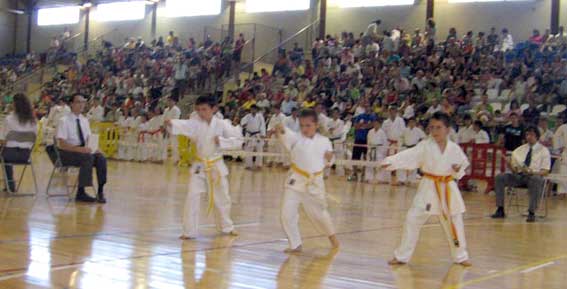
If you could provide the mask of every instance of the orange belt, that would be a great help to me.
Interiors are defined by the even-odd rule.
[[[443,219],[450,224],[451,231],[451,235],[455,246],[459,247],[460,243],[458,238],[456,228],[453,223],[451,217],[451,210],[450,206],[451,202],[451,193],[449,183],[454,180],[452,176],[439,176],[423,172],[423,176],[433,181],[435,185],[437,195],[439,200],[439,204],[441,208],[442,214]],[[441,183],[445,184],[445,196],[446,206],[443,206],[443,200],[441,188]]]

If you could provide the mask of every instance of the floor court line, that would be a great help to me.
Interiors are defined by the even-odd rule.
[[[460,289],[464,287],[481,283],[490,280],[505,276],[519,272],[527,271],[526,273],[548,266],[556,264],[555,262],[563,259],[567,259],[567,254],[561,255],[544,259],[534,262],[523,265],[516,266],[509,269],[491,274],[486,275],[478,278],[473,279],[445,288],[446,289]]]

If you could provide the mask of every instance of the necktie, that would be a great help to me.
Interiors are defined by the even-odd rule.
[[[81,127],[80,123],[80,119],[77,118],[76,121],[78,134],[80,142],[80,146],[83,147],[86,145],[86,144],[83,133]]]
[[[532,148],[530,145],[530,148],[526,156],[524,163],[526,167],[529,167],[531,163],[532,155]]]

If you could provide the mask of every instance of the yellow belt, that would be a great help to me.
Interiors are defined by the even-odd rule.
[[[442,213],[442,218],[450,224],[451,231],[451,235],[455,246],[459,248],[460,244],[456,229],[452,220],[451,207],[450,209],[451,199],[451,193],[449,183],[454,180],[452,176],[440,176],[427,173],[423,173],[423,176],[433,181],[434,182]],[[443,206],[443,201],[441,189],[441,183],[445,184],[445,196],[446,206]]]
[[[209,215],[214,207],[214,193],[215,185],[218,185],[220,181],[220,172],[216,166],[216,162],[222,160],[224,157],[220,156],[209,159],[196,156],[197,161],[203,163],[204,167],[204,171],[207,179],[207,183],[209,188],[209,203],[207,212]]]
[[[321,176],[323,173],[323,171],[316,172],[314,173],[310,173],[298,167],[296,164],[292,163],[290,167],[292,171],[308,179],[308,184],[312,183],[313,180],[317,177]]]

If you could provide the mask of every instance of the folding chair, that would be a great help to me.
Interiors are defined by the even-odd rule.
[[[28,144],[31,145],[30,151],[30,155],[26,161],[22,162],[8,162],[4,159],[3,154],[5,147],[4,145],[0,150],[0,163],[3,172],[5,185],[8,191],[11,196],[34,196],[38,193],[37,181],[31,157],[31,153],[34,148],[36,140],[36,132],[26,132],[10,131],[7,135],[5,140],[7,144],[7,142],[12,141],[24,144]],[[19,189],[23,180],[24,175],[28,166],[30,166],[32,174],[34,185],[35,191],[32,193],[18,194]],[[15,191],[12,192],[9,188],[10,188],[6,169],[6,165],[14,167],[17,166],[23,166],[22,172],[17,182],[17,186],[15,187]],[[12,181],[16,181],[15,179]]]
[[[522,216],[527,216],[528,214],[526,213],[528,205],[520,200],[521,197],[520,194],[522,192],[526,195],[528,194],[527,190],[527,186],[523,186],[514,188],[511,187],[507,188],[507,193],[509,196],[509,201],[508,208],[514,208],[518,214],[521,210],[525,210]],[[538,206],[535,212],[538,218],[546,218],[548,214],[548,202],[547,198],[548,194],[549,183],[546,178],[546,180],[538,201]]]
[[[66,179],[64,187],[65,189],[65,193],[50,193],[52,183],[55,176],[59,171],[59,174],[68,173],[69,169],[70,170],[74,168],[69,166],[64,166],[61,159],[59,151],[56,144],[46,146],[46,150],[53,164],[53,169],[50,176],[46,190],[46,194],[48,197],[67,196],[71,199],[73,192],[77,191],[76,190],[78,185],[78,176],[75,180],[70,186]]]

